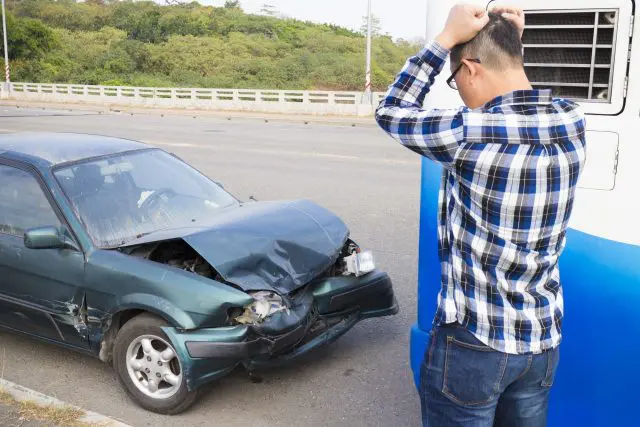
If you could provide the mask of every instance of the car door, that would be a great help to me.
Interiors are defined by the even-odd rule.
[[[29,249],[24,246],[24,232],[34,227],[54,226],[64,230],[64,221],[53,203],[43,182],[34,171],[25,166],[8,165],[0,163],[0,322],[3,326],[75,347],[88,348],[88,341],[85,321],[83,283],[85,259],[81,251],[69,249]]]

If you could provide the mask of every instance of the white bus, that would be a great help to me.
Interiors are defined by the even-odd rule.
[[[513,0],[498,2],[520,5],[526,12],[527,27],[523,39],[526,71],[535,88],[553,88],[554,95],[579,101],[587,115],[587,162],[580,182],[566,248],[560,262],[565,302],[564,337],[561,349],[561,362],[552,393],[549,426],[628,426],[640,424],[635,405],[640,404],[640,232],[640,42],[639,25],[635,25],[636,0]],[[440,278],[436,242],[437,196],[441,173],[439,166],[426,159],[423,163],[418,318],[411,335],[411,363],[417,381],[435,309]],[[437,81],[425,107],[457,107],[463,101],[446,86],[444,72]],[[452,3],[441,0],[430,0],[428,16],[429,37],[434,38],[443,26]],[[471,1],[485,6],[487,2]]]

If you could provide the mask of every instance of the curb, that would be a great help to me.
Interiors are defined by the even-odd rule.
[[[41,406],[67,407],[79,410],[86,414],[78,420],[90,424],[97,424],[103,427],[133,427],[114,419],[76,406],[67,404],[57,399],[27,388],[6,380],[0,378],[0,388],[7,392],[15,399],[19,401],[29,401]]]

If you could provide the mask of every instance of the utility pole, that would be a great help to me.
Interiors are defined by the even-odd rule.
[[[429,41],[429,37],[428,18],[429,4],[429,0],[426,0],[426,6],[425,4],[426,9],[426,13],[425,24],[426,28],[425,33],[425,43],[428,43]]]
[[[372,104],[373,100],[372,94],[371,69],[371,59],[372,37],[372,0],[368,0],[367,27],[367,36],[366,59],[366,66],[365,89],[362,102],[364,104]]]
[[[6,19],[5,0],[2,0],[1,4],[2,6],[2,22],[3,26],[4,48],[5,75],[5,90],[7,94],[9,92],[10,80],[10,73],[9,60],[8,49],[7,32]]]

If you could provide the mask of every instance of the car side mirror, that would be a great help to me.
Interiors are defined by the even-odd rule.
[[[63,234],[59,228],[52,226],[44,226],[27,230],[24,235],[24,246],[30,249],[67,249],[78,250],[77,245],[70,239]]]

